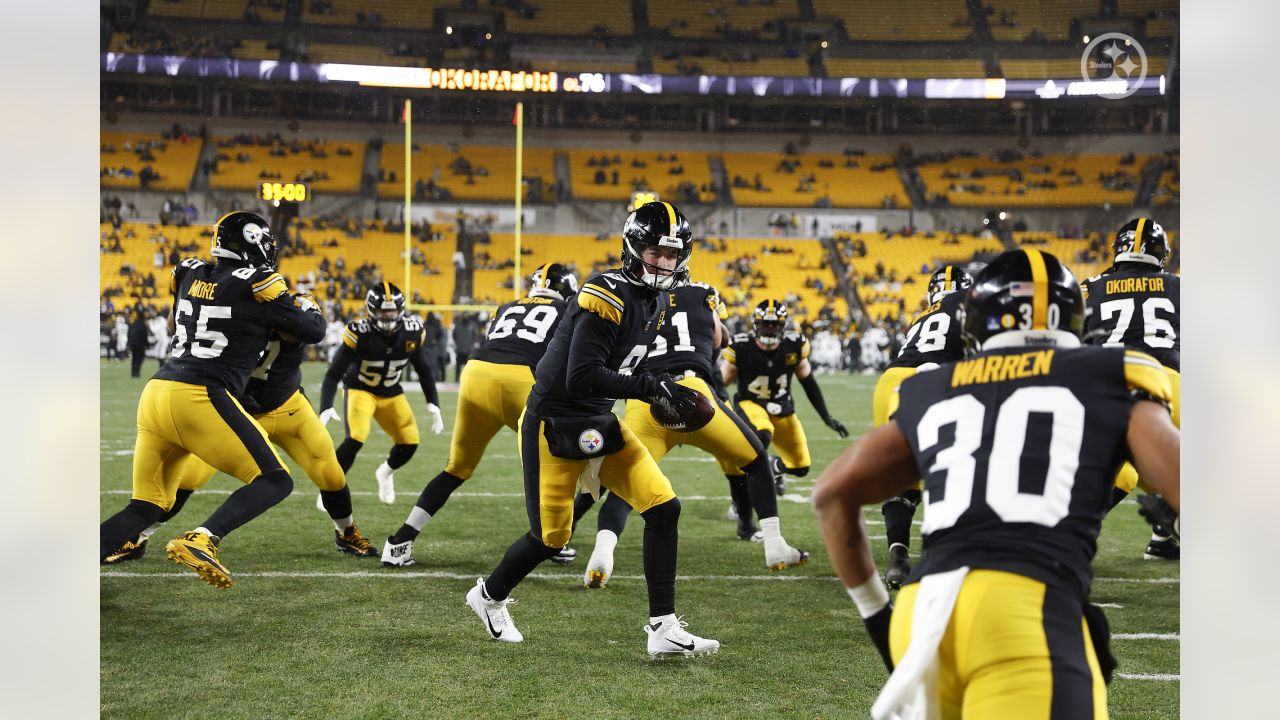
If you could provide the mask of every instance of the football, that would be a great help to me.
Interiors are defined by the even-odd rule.
[[[651,404],[650,411],[653,418],[665,429],[683,432],[691,432],[701,429],[709,423],[715,414],[715,406],[710,399],[699,393],[689,400],[673,404],[665,401]]]

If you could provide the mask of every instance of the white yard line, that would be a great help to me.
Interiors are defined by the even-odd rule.
[[[1170,682],[1180,682],[1181,678],[1180,674],[1142,674],[1116,673],[1117,678],[1132,680]]]
[[[1113,633],[1111,637],[1117,640],[1172,640],[1176,641],[1180,640],[1180,634],[1176,633]]]

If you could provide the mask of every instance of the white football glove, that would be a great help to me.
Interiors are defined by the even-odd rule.
[[[319,418],[326,425],[332,420],[341,420],[340,416],[334,408],[331,407],[324,410],[320,413]]]
[[[427,409],[432,418],[431,423],[431,429],[433,434],[441,434],[444,430],[444,423],[440,408],[434,404],[428,403]]]

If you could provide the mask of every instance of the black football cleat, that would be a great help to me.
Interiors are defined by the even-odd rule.
[[[889,548],[888,566],[886,570],[884,579],[886,586],[890,589],[898,589],[911,573],[911,566],[908,548],[900,544],[895,544]]]
[[[1180,546],[1177,541],[1170,537],[1160,540],[1152,539],[1145,550],[1143,557],[1144,560],[1167,560],[1176,561],[1180,560]]]

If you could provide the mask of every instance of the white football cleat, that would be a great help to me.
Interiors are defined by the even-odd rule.
[[[393,504],[395,500],[394,477],[394,471],[385,461],[376,469],[375,474],[378,484],[378,495],[380,500],[386,504]]]
[[[574,561],[577,556],[577,550],[567,546],[561,549],[549,559],[553,562],[559,564],[568,564]]]
[[[381,565],[388,567],[405,567],[415,564],[412,550],[414,545],[412,540],[396,544],[392,543],[389,537],[384,545],[381,557]]]
[[[614,556],[611,548],[602,547],[603,543],[598,541],[588,562],[584,574],[583,584],[585,588],[594,589],[604,589],[612,573],[614,562]]]
[[[324,505],[323,500],[323,495],[318,493],[316,501],[316,509],[323,512],[327,510]]]
[[[767,568],[772,571],[779,571],[787,568],[807,564],[810,553],[791,547],[784,539],[780,538],[764,540],[765,550],[765,559]]]
[[[674,657],[695,657],[715,653],[720,649],[720,643],[715,640],[698,637],[686,631],[687,623],[673,615],[657,623],[644,625],[645,630],[648,635],[647,648],[651,659],[658,660]]]
[[[482,590],[484,582],[481,577],[469,591],[466,596],[467,605],[482,619],[491,638],[503,642],[517,643],[523,641],[523,636],[516,627],[506,607],[515,601],[510,598],[500,601],[486,600]]]
[[[737,510],[735,505],[731,502],[728,507],[725,514],[725,519],[732,521],[737,521],[739,517]]]

